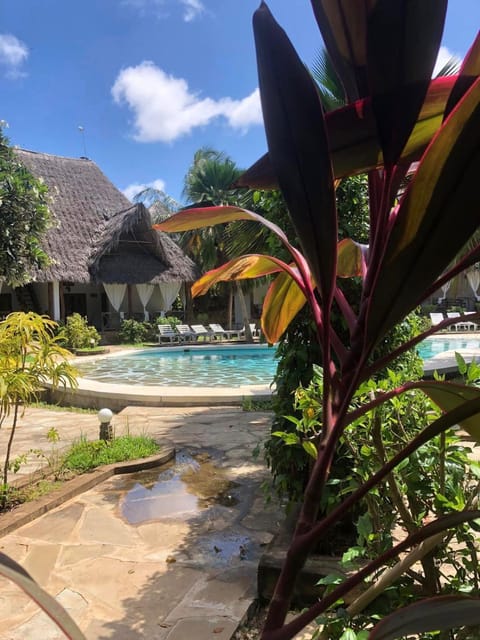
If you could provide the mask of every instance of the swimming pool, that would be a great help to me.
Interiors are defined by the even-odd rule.
[[[437,337],[428,338],[417,346],[417,350],[420,356],[423,360],[427,360],[442,352],[463,349],[480,349],[480,339],[472,337],[463,337],[435,336]]]
[[[276,349],[263,345],[235,345],[213,346],[202,346],[165,347],[139,351],[87,361],[76,361],[75,365],[81,377],[102,383],[171,387],[182,387],[237,388],[250,385],[271,385],[276,371],[277,361],[275,357]],[[472,337],[437,336],[427,339],[418,345],[417,349],[421,358],[427,360],[440,353],[451,350],[468,349],[480,349],[480,340]]]
[[[269,385],[273,380],[277,365],[275,358],[276,349],[265,345],[247,345],[218,347],[206,346],[164,347],[135,352],[124,355],[108,357],[87,362],[74,362],[81,377],[104,383],[126,383],[134,385],[179,387],[183,386],[202,387],[239,387],[247,385]]]

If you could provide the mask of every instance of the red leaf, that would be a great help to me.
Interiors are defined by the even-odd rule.
[[[461,69],[451,93],[445,109],[444,117],[446,118],[473,83],[480,74],[480,31],[463,61]]]
[[[368,171],[383,164],[383,159],[375,125],[370,99],[365,99],[326,114],[325,118],[330,145],[331,157],[335,179]],[[433,80],[430,84],[427,95],[416,124],[402,153],[402,158],[411,162],[418,160],[436,132],[441,125],[446,104],[457,77],[446,77]],[[264,189],[278,188],[278,183],[268,154],[265,154],[236,181],[236,186]]]
[[[366,41],[367,17],[377,0],[368,0],[364,2],[350,2],[347,11],[342,0],[311,0],[313,10],[329,55],[342,82],[350,102],[369,95],[366,62]]]
[[[276,23],[266,5],[263,3],[254,15],[254,28],[261,99],[270,158],[281,189],[284,196],[304,254],[312,270],[324,304],[328,306],[332,301],[335,278],[337,233],[335,195],[327,138],[324,124],[323,113],[316,86],[283,30]]]
[[[369,344],[376,343],[396,323],[418,304],[423,294],[448,266],[479,226],[480,220],[477,181],[480,170],[480,78],[452,113],[430,145],[401,204],[378,271],[378,279],[369,300],[367,327]]]
[[[454,595],[426,599],[397,610],[379,622],[369,634],[368,640],[394,640],[430,631],[441,631],[453,628],[480,624],[480,599]]]
[[[368,76],[373,110],[378,129],[385,165],[390,167],[396,164],[417,120],[429,86],[441,39],[448,0],[423,0],[419,3],[408,0],[378,0],[369,17],[367,37]]]

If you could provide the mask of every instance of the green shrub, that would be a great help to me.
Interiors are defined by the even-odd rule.
[[[133,343],[135,344],[143,342],[146,338],[147,334],[147,331],[143,323],[137,321],[133,319],[127,319],[122,321],[120,329],[120,338],[121,342],[126,343]]]
[[[88,324],[87,318],[77,313],[74,313],[68,317],[67,317],[65,325],[61,331],[60,335],[66,346],[73,349],[83,349],[97,346],[100,340],[100,336],[96,328]]]
[[[164,325],[168,324],[173,328],[177,325],[181,323],[181,321],[178,317],[174,316],[159,316],[156,321],[156,325]]]
[[[126,435],[109,441],[99,440],[93,441],[89,441],[82,439],[78,442],[73,444],[69,451],[65,454],[63,461],[64,468],[82,473],[101,465],[147,457],[158,453],[160,447],[153,439],[145,436],[138,436]]]

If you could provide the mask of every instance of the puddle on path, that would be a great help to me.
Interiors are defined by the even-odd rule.
[[[138,524],[149,521],[169,519],[187,520],[197,515],[211,505],[234,506],[238,501],[232,492],[237,485],[227,479],[225,472],[213,464],[209,459],[208,454],[201,454],[195,458],[184,452],[178,452],[174,464],[162,472],[142,472],[134,476],[135,485],[125,493],[120,502],[121,515],[129,524]]]

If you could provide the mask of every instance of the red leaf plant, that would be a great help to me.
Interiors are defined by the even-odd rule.
[[[275,274],[263,307],[262,330],[270,343],[276,341],[305,302],[310,305],[317,328],[323,365],[322,428],[316,444],[318,454],[311,471],[298,521],[269,608],[262,640],[289,640],[315,618],[329,609],[337,600],[401,552],[446,529],[479,517],[479,511],[464,511],[439,518],[373,560],[300,615],[286,623],[296,577],[316,542],[354,505],[422,444],[456,424],[462,424],[477,440],[480,436],[480,391],[472,387],[444,382],[412,382],[377,396],[363,406],[352,409],[352,399],[359,385],[407,349],[456,320],[442,322],[376,362],[371,360],[373,349],[395,325],[443,284],[480,259],[480,246],[476,242],[467,254],[461,251],[478,231],[480,219],[477,182],[480,171],[480,37],[475,41],[457,77],[431,81],[446,15],[446,0],[312,0],[313,13],[349,100],[347,106],[324,116],[316,84],[263,1],[253,18],[261,98],[269,153],[242,176],[240,184],[263,188],[280,187],[302,250],[297,251],[278,227],[257,214],[235,207],[184,210],[156,227],[164,231],[178,231],[237,220],[252,219],[266,224],[289,251],[291,264],[263,255],[243,256],[207,274],[194,286],[193,293],[204,293],[214,282]],[[389,462],[323,519],[318,520],[319,507],[336,448],[343,431],[352,421],[380,404],[413,388],[422,390],[444,411],[442,416],[430,424]],[[351,240],[338,242],[335,180],[358,173],[369,173],[370,240],[367,250]],[[362,276],[361,300],[351,305],[338,286],[338,277]],[[373,637],[399,637],[403,628],[415,629],[415,620],[408,626],[396,625],[395,612]],[[345,318],[350,339],[341,341],[330,321],[333,307]],[[425,601],[427,617],[434,626],[438,602]],[[480,622],[480,606],[472,607],[470,601],[464,607],[475,612],[467,620]],[[412,162],[419,163],[412,180],[405,184],[405,178]],[[448,625],[462,625],[450,607]],[[420,620],[422,608],[413,610]]]

